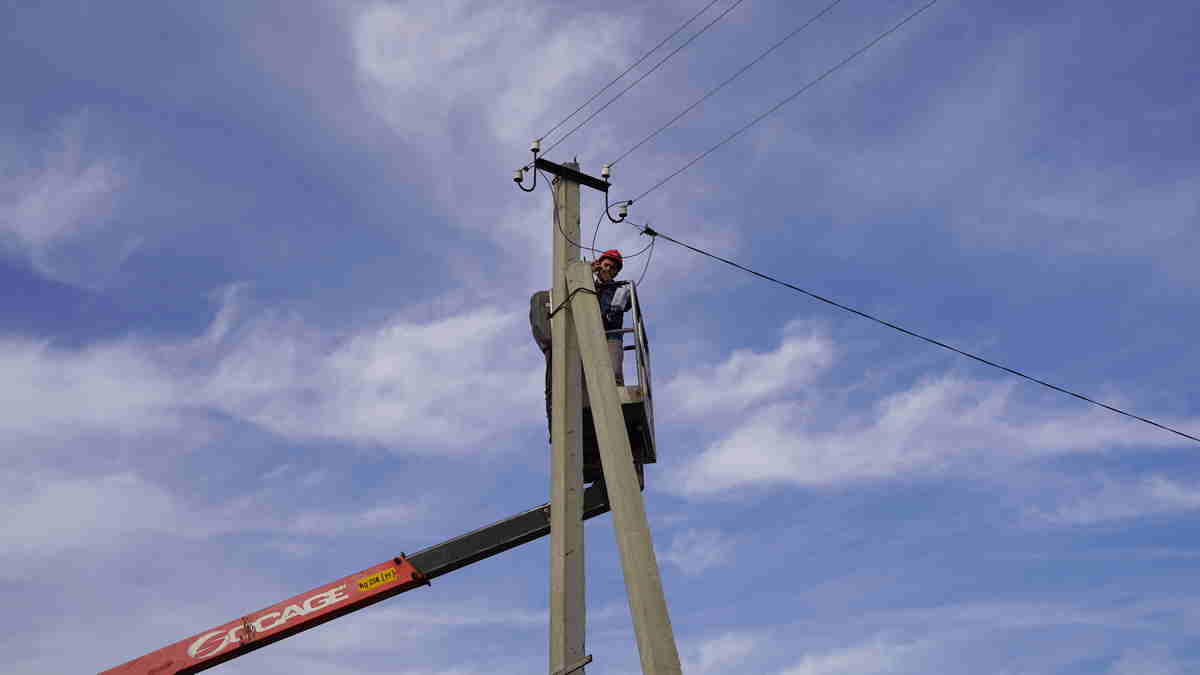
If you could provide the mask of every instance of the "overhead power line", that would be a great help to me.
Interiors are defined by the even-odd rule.
[[[544,183],[550,187],[550,193],[554,204],[553,221],[559,232],[567,242],[577,247],[582,251],[586,251],[597,254],[602,253],[601,249],[595,248],[595,241],[598,234],[599,226],[604,217],[604,212],[601,212],[595,228],[591,246],[586,246],[571,239],[563,228],[558,218],[558,205],[556,192],[552,186],[553,182],[543,171],[537,170],[542,176]],[[635,253],[623,255],[624,259],[634,258],[653,248],[654,242],[652,237],[650,243]]]
[[[685,108],[653,132],[635,144],[609,163],[613,166],[664,131],[692,110],[750,69],[771,53],[836,7],[843,0],[834,0],[817,14],[773,44],[722,82]]]
[[[537,173],[541,173],[545,184],[549,187],[554,206],[553,213],[553,221],[555,226],[566,241],[582,250],[586,250],[594,253],[598,253],[597,249],[582,245],[582,244],[571,239],[566,232],[559,220],[557,196],[551,180],[545,173],[540,170],[535,170]]]
[[[605,103],[590,114],[582,121],[559,138],[544,151],[543,156],[548,153],[614,103],[630,90],[653,73],[676,54],[687,46],[741,4],[745,0],[735,0],[732,4],[720,13],[707,24],[660,60],[646,72],[633,81]]]
[[[650,253],[646,260],[645,259],[643,270],[636,284],[640,286],[647,273],[653,254],[653,247],[657,240],[655,237],[651,237],[650,249]]]
[[[914,19],[935,4],[939,0],[931,0],[900,21],[881,33],[863,46],[779,102],[691,160],[635,197],[631,202],[639,201],[718,149],[766,118],[873,47],[881,41]]]
[[[541,136],[537,140],[543,140],[559,128],[602,94],[656,51],[677,35],[720,0],[712,0],[652,48],[645,53],[609,82],[599,89],[582,104]]]
[[[1128,417],[1190,440],[1200,442],[1200,438],[1163,424],[1094,399],[969,352],[944,342],[921,334],[847,305],[750,268],[728,259],[691,245],[655,230],[647,226],[632,224],[637,228],[656,239],[662,238],[698,254],[708,257],[758,277],[887,327],[902,333],[1000,370],[1115,413]]]

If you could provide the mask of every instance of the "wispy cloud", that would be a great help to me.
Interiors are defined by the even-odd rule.
[[[145,537],[152,537],[161,545],[172,538],[203,539],[246,533],[281,536],[293,553],[303,553],[308,543],[329,537],[402,524],[413,524],[429,514],[419,502],[385,503],[358,510],[332,508],[324,510],[264,499],[260,494],[241,495],[218,505],[195,504],[172,492],[169,488],[130,470],[121,473],[83,477],[39,477],[36,489],[26,491],[15,481],[5,482],[5,497],[0,504],[7,516],[0,522],[0,560],[5,561],[3,576],[14,580],[26,577],[47,561],[69,552],[88,551],[96,555],[129,548]]]
[[[117,435],[134,435],[179,429],[178,406],[185,402],[184,380],[175,378],[171,372],[154,358],[155,347],[135,340],[123,340],[93,345],[79,350],[56,347],[41,341],[9,337],[0,339],[0,367],[7,375],[0,389],[0,428],[12,439],[26,439],[50,435],[62,439],[99,431]]]
[[[1200,508],[1200,485],[1193,482],[1177,480],[1160,474],[1137,479],[1101,477],[1088,481],[1087,486],[1075,486],[1074,494],[1062,497],[1057,505],[1046,507],[1034,506],[1027,509],[1027,515],[1035,520],[1057,525],[1090,525],[1158,515],[1193,512]]]
[[[1179,279],[1197,280],[1190,256],[1200,200],[1194,187],[1200,179],[1193,165],[1170,166],[1168,161],[1152,173],[1130,141],[1110,142],[1128,128],[1163,124],[1170,129],[1195,115],[1195,103],[1155,103],[1134,111],[1112,96],[1085,111],[1073,107],[1065,91],[1076,77],[1089,77],[1082,63],[1061,63],[1062,51],[1077,41],[1078,17],[1057,17],[1035,30],[1014,31],[937,76],[950,79],[904,117],[889,117],[876,136],[847,135],[837,119],[817,116],[805,126],[783,121],[757,131],[754,148],[761,161],[793,164],[795,156],[806,157],[822,186],[813,192],[814,204],[836,203],[835,219],[860,232],[891,212],[911,213],[913,208],[945,210],[945,234],[972,249],[1018,249],[1030,255],[1154,259]],[[869,89],[855,93],[853,73],[844,73],[828,86],[866,105],[848,107],[870,119]],[[1147,24],[1126,34],[1132,53],[1153,50],[1154,35]],[[1059,62],[1060,69],[1046,70],[1046,62]],[[1138,135],[1150,146],[1159,138]]]
[[[488,606],[485,602],[456,604],[449,607],[433,605],[408,597],[404,606],[391,606],[366,614],[352,625],[336,624],[315,634],[313,638],[296,647],[298,651],[333,654],[349,651],[389,651],[395,648],[395,626],[420,625],[427,632],[424,636],[411,635],[415,648],[421,640],[437,636],[452,635],[456,632],[470,629],[485,628],[506,632],[543,631],[549,619],[547,611],[534,611],[518,609],[504,609]]]
[[[367,327],[347,337],[328,336],[292,318],[274,315],[253,318],[220,349],[213,368],[205,373],[202,390],[205,403],[289,438],[330,438],[385,445],[410,443],[459,448],[535,419],[541,378],[535,353],[521,334],[522,316],[485,308],[425,323],[395,319]],[[523,401],[526,406],[496,406],[496,401]]]
[[[689,529],[675,534],[664,552],[658,556],[662,561],[673,565],[685,574],[696,575],[713,568],[722,566],[731,562],[735,546],[734,538],[727,534],[717,530]]]
[[[1140,444],[1166,447],[1180,443],[1175,438],[1109,414],[1072,406],[1048,408],[1029,399],[1012,383],[966,378],[951,374],[926,377],[900,390],[878,394],[863,406],[852,406],[829,396],[822,400],[803,396],[803,390],[823,369],[832,366],[832,351],[815,335],[787,338],[776,350],[763,354],[732,353],[713,369],[721,386],[740,392],[751,402],[745,415],[685,465],[673,489],[685,495],[711,495],[742,486],[777,484],[818,487],[865,480],[884,480],[917,474],[972,473],[981,463],[1024,461],[1061,454]],[[709,396],[690,392],[707,386],[703,373],[683,373],[666,388],[685,401]],[[715,404],[707,412],[712,415],[720,407]]]
[[[833,363],[834,349],[831,341],[812,327],[793,321],[783,328],[784,337],[777,348],[768,352],[757,352],[747,349],[737,349],[714,368],[701,371],[685,371],[667,383],[662,392],[669,407],[680,414],[696,417],[715,415],[735,415],[764,401],[788,393],[794,393],[809,385]]]
[[[487,308],[423,323],[394,319],[363,326],[347,335],[271,311],[239,317],[237,294],[228,297],[207,333],[193,340],[167,341],[120,339],[71,350],[21,338],[4,338],[0,362],[9,376],[0,391],[0,427],[11,435],[28,438],[71,437],[90,433],[137,434],[180,429],[183,411],[197,408],[223,412],[290,439],[322,438],[381,445],[410,453],[462,447],[536,419],[541,378],[537,356],[520,332],[522,317]],[[516,400],[527,404],[498,407],[495,402]]]
[[[132,473],[122,473],[97,478],[61,480],[42,482],[33,493],[17,500],[10,484],[4,511],[8,514],[0,524],[0,556],[53,555],[69,549],[81,549],[110,540],[118,535],[161,531],[179,523],[179,514],[175,500],[166,491]]]
[[[450,2],[433,5],[375,5],[362,10],[353,26],[354,58],[369,96],[392,123],[411,130],[448,132],[438,121],[423,114],[426,109],[450,110],[460,105],[490,102],[478,110],[497,138],[509,143],[528,143],[531,120],[544,120],[548,114],[566,114],[557,102],[563,94],[577,92],[575,78],[583,71],[613,69],[623,54],[622,37],[629,21],[612,14],[562,17],[537,4],[524,2],[502,7],[486,7],[467,2]],[[523,36],[554,23],[548,40],[528,41]]]
[[[701,675],[711,675],[730,672],[742,672],[747,663],[769,638],[768,632],[759,632],[741,631],[724,633],[713,637],[704,639],[694,645],[685,645],[684,652],[685,672]]]
[[[1182,675],[1187,672],[1187,665],[1174,657],[1166,647],[1154,646],[1140,649],[1132,648],[1124,651],[1118,659],[1106,670],[1106,675]]]
[[[914,672],[906,661],[915,652],[919,650],[919,645],[886,641],[881,639],[877,639],[845,647],[813,652],[804,655],[793,665],[781,671],[780,675],[854,675],[869,673],[881,675]]]
[[[0,241],[12,251],[27,258],[38,272],[47,278],[75,284],[92,285],[108,274],[133,250],[137,242],[131,239],[116,247],[106,246],[104,252],[68,250],[68,245],[82,236],[104,228],[123,194],[130,190],[131,174],[128,164],[119,157],[90,150],[87,143],[88,115],[81,113],[63,121],[58,129],[46,142],[40,157],[20,166],[9,166],[0,182]]]
[[[0,109],[0,253],[15,290],[0,347],[0,574],[8,612],[6,673],[94,672],[409,548],[437,542],[546,499],[540,358],[524,324],[525,297],[549,283],[550,194],[517,192],[508,176],[529,158],[528,143],[699,8],[695,1],[571,7],[537,0],[511,2],[356,0],[318,3],[282,22],[267,3],[179,3],[89,12],[86,23],[54,3],[6,3],[8,92],[23,105]],[[1189,589],[1189,521],[1200,507],[1200,475],[1172,436],[995,373],[868,336],[850,321],[660,240],[642,295],[652,336],[660,456],[647,497],[685,671],[702,675],[977,672],[1177,675],[1198,670],[1188,659],[1199,603]],[[1121,405],[1196,426],[1188,380],[1197,203],[1193,90],[1195,5],[1176,1],[1145,9],[1127,4],[944,3],[634,205],[630,218],[740,262],[961,342],[995,341],[1012,359]],[[413,592],[223,665],[231,673],[450,675],[545,670],[545,547],[534,542]],[[634,197],[888,25],[904,3],[843,6],[615,167],[613,199]],[[781,0],[744,4],[553,153],[594,173],[816,9]],[[589,641],[594,673],[640,672],[614,542],[598,520],[589,539]],[[647,240],[633,228],[602,222],[597,245],[631,251]],[[583,192],[582,227],[590,241],[599,194]],[[215,319],[201,294],[242,278],[223,293]],[[719,3],[658,54],[665,54],[729,3]],[[811,313],[827,323],[785,322]]]

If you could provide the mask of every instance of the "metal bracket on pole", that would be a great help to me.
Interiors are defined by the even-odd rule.
[[[592,655],[587,655],[587,656],[575,663],[565,668],[556,671],[551,675],[570,675],[577,672],[593,661]]]
[[[607,193],[610,187],[610,183],[579,171],[577,169],[551,162],[542,158],[537,158],[534,163],[535,169],[540,169],[573,182]]]

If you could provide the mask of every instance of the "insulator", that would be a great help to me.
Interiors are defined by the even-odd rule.
[[[628,206],[629,206],[627,202],[620,204],[618,214],[620,218],[625,218],[628,214]]]
[[[536,154],[540,152],[540,139],[536,139],[531,142],[530,151]]]
[[[523,182],[523,170],[521,169],[514,170],[513,181],[519,183]]]
[[[601,172],[601,176],[604,180],[608,180],[611,174],[611,164],[603,164]]]

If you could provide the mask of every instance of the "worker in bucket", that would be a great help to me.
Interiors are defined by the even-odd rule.
[[[623,327],[625,312],[631,308],[631,293],[627,284],[614,281],[624,265],[620,250],[612,249],[603,252],[591,265],[610,357],[613,365],[615,384],[624,385],[623,368],[623,336],[620,331]],[[547,421],[551,415],[551,383],[552,341],[550,327],[550,292],[538,291],[531,296],[530,309],[530,323],[533,336],[545,358],[545,396]],[[585,383],[584,390],[584,406],[589,405]]]
[[[592,266],[604,329],[606,333],[608,349],[612,360],[616,384],[624,385],[623,368],[623,333],[624,313],[631,308],[631,294],[628,284],[614,281],[624,265],[619,249],[611,249],[602,253]]]

